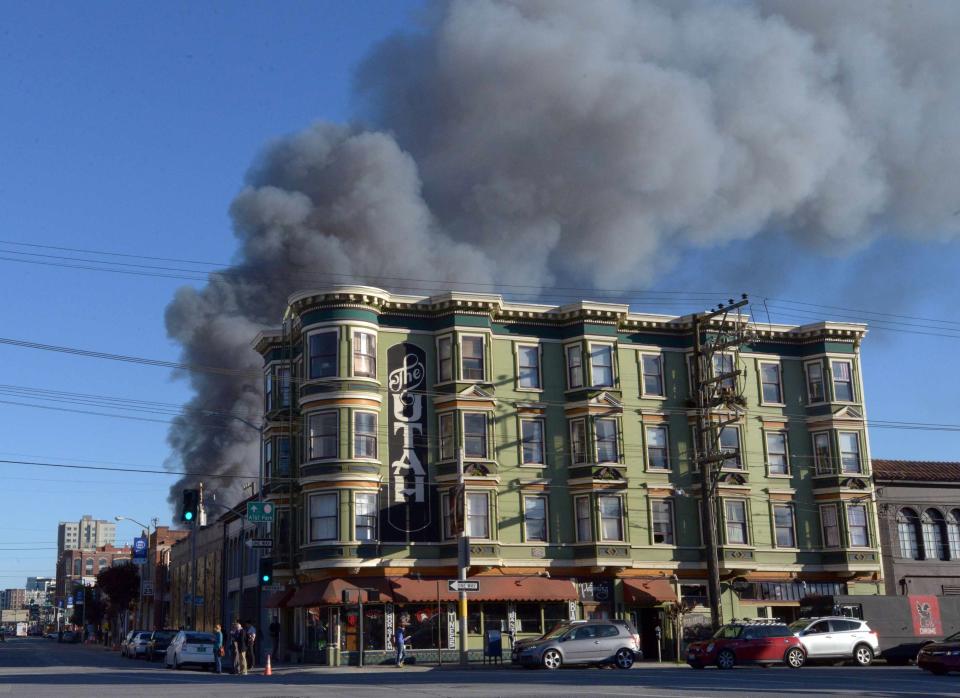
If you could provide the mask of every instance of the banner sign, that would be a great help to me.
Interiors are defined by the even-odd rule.
[[[939,636],[943,634],[939,606],[937,597],[932,595],[910,595],[909,600],[914,631],[916,636]]]
[[[380,519],[386,522],[382,537],[385,542],[428,541],[437,539],[437,523],[434,516],[435,487],[430,484],[427,467],[428,457],[428,402],[426,398],[426,352],[418,346],[410,343],[400,343],[389,348],[387,355],[388,372],[389,472],[385,515]]]
[[[148,549],[148,542],[146,536],[141,536],[134,539],[133,544],[133,549],[132,562],[136,565],[143,565],[147,563]]]

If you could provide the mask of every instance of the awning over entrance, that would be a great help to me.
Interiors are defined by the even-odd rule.
[[[286,589],[274,593],[266,600],[265,605],[266,608],[285,608],[287,603],[294,594],[296,590],[292,589]]]
[[[300,587],[286,604],[287,607],[296,607],[344,604],[343,591],[351,591],[349,602],[354,604],[358,599],[365,603],[391,601],[393,594],[388,581],[383,578],[336,578],[306,584]]]
[[[568,601],[577,599],[577,592],[573,582],[565,579],[548,579],[537,576],[486,576],[469,578],[479,583],[480,591],[467,593],[470,601]],[[400,577],[393,579],[394,599],[399,602],[455,601],[458,597],[457,593],[448,591],[446,579],[434,580]]]
[[[651,606],[666,602],[677,602],[677,596],[673,584],[667,579],[639,579],[623,578],[624,602],[630,605]]]

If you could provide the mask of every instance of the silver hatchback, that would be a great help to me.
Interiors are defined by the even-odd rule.
[[[847,617],[823,617],[810,619],[801,619],[790,624],[790,628],[802,643],[810,660],[825,659],[853,660],[859,666],[868,666],[880,651],[879,641],[877,633],[871,630],[865,621]]]
[[[637,659],[643,659],[639,644],[639,636],[630,622],[618,620],[577,621],[561,624],[542,637],[536,639],[518,641],[512,649],[512,659],[514,663],[530,667],[540,666],[553,670],[567,664],[611,664],[622,669],[629,669]]]

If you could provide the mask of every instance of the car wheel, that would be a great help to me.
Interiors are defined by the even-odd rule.
[[[616,652],[614,664],[618,669],[630,669],[634,662],[633,652],[626,648],[622,648]]]
[[[544,652],[542,659],[543,666],[547,669],[554,670],[561,668],[563,662],[562,657],[557,649],[549,649]]]
[[[806,658],[803,650],[797,647],[795,647],[788,650],[785,656],[785,661],[788,666],[796,669],[800,668],[804,665]]]
[[[175,670],[179,670],[183,667],[182,666],[176,655],[174,655],[174,663],[173,667]]]
[[[854,649],[854,659],[858,666],[867,666],[871,664],[874,657],[872,649],[868,645],[862,644],[856,646]]]
[[[735,664],[735,657],[733,652],[729,650],[722,650],[717,654],[716,664],[719,669],[728,670],[733,668]]]

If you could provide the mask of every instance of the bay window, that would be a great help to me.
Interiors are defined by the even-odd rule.
[[[308,337],[308,379],[335,377],[338,375],[338,351],[339,333],[335,330],[312,333]]]
[[[464,454],[468,458],[488,459],[488,433],[487,428],[488,418],[486,413],[466,412],[463,416],[464,442]]]
[[[339,416],[337,411],[310,413],[307,418],[308,446],[308,459],[313,460],[337,458],[339,437],[338,430],[338,420]]]
[[[467,381],[483,381],[485,373],[484,369],[485,365],[484,356],[484,336],[463,336],[461,340],[461,379]]]
[[[585,420],[581,419],[570,421],[570,432],[571,448],[572,464],[578,464],[587,462],[586,445],[586,427]]]
[[[592,386],[597,387],[613,387],[614,383],[613,358],[613,347],[610,345],[591,345],[590,351]]]
[[[834,400],[838,401],[851,402],[854,400],[854,395],[852,377],[852,363],[849,361],[831,361]]]
[[[726,543],[731,544],[745,545],[749,542],[748,534],[747,511],[746,502],[742,500],[725,500],[724,505],[726,536]]]
[[[622,503],[622,498],[618,496],[603,495],[598,497],[600,516],[600,523],[601,541],[607,541],[620,542],[624,540],[624,533]]]
[[[743,469],[743,463],[741,458],[740,435],[740,428],[737,426],[727,425],[720,430],[719,443],[721,451],[724,456],[722,463],[722,468]]]
[[[567,384],[569,389],[573,389],[582,388],[583,382],[582,348],[579,344],[575,344],[566,347]]]
[[[859,436],[857,432],[839,432],[838,437],[840,452],[841,469],[843,473],[862,473],[862,468],[860,453]]]
[[[337,519],[339,494],[335,492],[310,496],[309,504],[310,530],[308,539],[312,542],[334,540],[338,539],[337,530]]]
[[[375,412],[359,411],[354,411],[354,458],[377,459],[377,430],[378,416]]]
[[[447,412],[439,415],[439,448],[441,460],[453,460],[456,456],[455,431],[455,412]]]
[[[354,376],[363,377],[376,378],[377,374],[377,361],[376,352],[377,336],[371,332],[356,331],[353,336],[353,366]]]
[[[376,541],[377,533],[377,493],[357,493],[355,496],[355,540],[360,541]]]
[[[575,497],[576,537],[577,542],[588,542],[593,539],[592,532],[592,514],[590,497],[587,495]]]
[[[825,401],[823,366],[819,360],[805,365],[807,387],[808,399],[808,403],[816,403]]]
[[[490,538],[489,513],[489,495],[486,493],[468,492],[466,497],[467,519],[466,523],[467,535],[472,538],[486,539]]]
[[[850,545],[854,547],[868,547],[870,543],[869,531],[867,517],[867,509],[865,505],[859,504],[854,504],[847,507],[847,515],[848,529],[850,540]]]
[[[452,337],[448,335],[439,338],[437,341],[438,361],[438,382],[445,382],[453,380],[453,350]]]
[[[595,430],[597,457],[597,463],[615,462],[619,462],[618,424],[616,419],[608,418],[599,418],[594,421]]]

